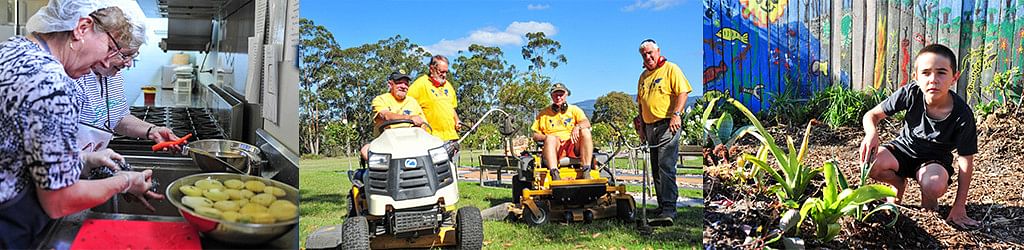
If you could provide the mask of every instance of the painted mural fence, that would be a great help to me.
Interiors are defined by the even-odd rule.
[[[949,46],[958,56],[958,66],[963,72],[955,90],[973,105],[990,103],[994,100],[1020,98],[1021,84],[1019,69],[1024,63],[1024,0],[723,0],[704,0],[703,43],[703,83],[705,91],[719,91],[739,100],[755,112],[768,108],[774,96],[782,95],[789,91],[798,98],[808,99],[815,93],[833,85],[862,90],[875,89],[892,90],[911,82],[912,63],[917,51],[929,43],[940,43]],[[997,75],[1013,72],[1000,86],[990,87]]]

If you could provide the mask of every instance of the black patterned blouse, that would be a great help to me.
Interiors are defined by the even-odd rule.
[[[11,199],[27,188],[39,187],[45,190],[55,190],[72,185],[78,180],[82,166],[76,146],[76,140],[79,100],[74,96],[75,89],[74,81],[67,75],[61,63],[48,52],[22,36],[15,36],[0,45],[0,204]]]

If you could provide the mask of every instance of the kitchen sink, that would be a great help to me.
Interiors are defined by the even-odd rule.
[[[190,159],[186,158],[182,159],[165,159],[167,158],[156,159],[149,157],[132,157],[126,156],[126,160],[136,171],[150,170],[154,171],[152,177],[158,182],[157,193],[163,194],[168,184],[182,177],[203,172],[193,165]],[[101,213],[133,215],[148,215],[181,217],[176,207],[166,200],[149,200],[149,202],[157,211],[150,211],[141,202],[135,201],[130,201],[123,195],[117,195],[101,205],[92,208],[91,211]]]

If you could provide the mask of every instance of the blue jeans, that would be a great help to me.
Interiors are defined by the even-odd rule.
[[[648,145],[658,146],[650,149],[651,171],[657,196],[658,204],[662,215],[676,216],[676,201],[678,198],[678,187],[675,180],[676,172],[676,166],[678,159],[679,141],[682,131],[681,129],[675,133],[669,132],[669,119],[663,119],[657,122],[645,125],[645,132]]]

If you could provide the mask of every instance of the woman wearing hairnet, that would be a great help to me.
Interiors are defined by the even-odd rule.
[[[147,41],[147,31],[143,12],[134,1],[130,1],[126,4],[118,4],[125,13],[131,27],[132,42],[125,47],[121,48],[121,53],[111,57],[108,65],[100,64],[93,65],[93,72],[75,80],[80,94],[85,101],[79,115],[79,123],[78,144],[80,149],[87,152],[98,151],[102,153],[115,133],[140,138],[147,138],[153,140],[157,143],[179,139],[168,127],[156,126],[134,116],[130,115],[128,102],[124,92],[124,78],[120,71],[125,68],[131,67],[133,59],[137,56],[140,48]],[[181,149],[178,145],[173,149]]]
[[[116,55],[121,47],[131,43],[130,27],[122,11],[113,2],[93,0],[52,0],[31,17],[26,25],[33,33],[27,37],[15,36],[0,45],[0,133],[0,233],[0,249],[15,249],[30,248],[35,238],[50,220],[78,212],[105,202],[118,193],[128,193],[162,199],[158,194],[149,192],[151,171],[138,172],[122,171],[112,178],[97,180],[78,180],[84,168],[96,167],[111,159],[112,155],[96,154],[81,154],[76,146],[78,107],[83,101],[77,98],[73,80],[87,74],[94,65],[109,65],[108,58]]]

